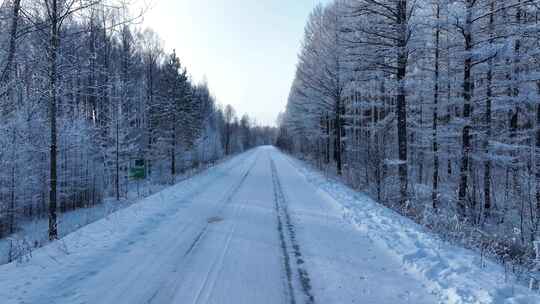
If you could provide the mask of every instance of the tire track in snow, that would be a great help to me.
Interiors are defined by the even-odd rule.
[[[103,248],[103,254],[110,254],[120,252],[124,249],[130,247],[143,236],[151,233],[156,230],[166,221],[171,221],[177,213],[181,210],[180,206],[191,203],[197,197],[206,190],[217,180],[227,177],[232,170],[251,158],[254,152],[248,152],[243,155],[204,171],[199,174],[199,178],[206,177],[212,172],[215,174],[201,184],[197,184],[192,188],[183,193],[177,198],[181,204],[170,210],[171,214],[165,218],[159,213],[155,215],[143,219],[138,224],[139,227],[122,237],[111,248]],[[75,296],[79,296],[78,286],[87,279],[98,274],[101,269],[114,262],[115,259],[123,258],[123,254],[116,254],[107,259],[102,259],[102,256],[90,259],[78,267],[90,270],[73,274],[62,279],[58,284],[47,286],[44,292],[39,295],[39,299],[30,299],[31,303],[37,302],[45,300],[54,303],[66,298],[67,292],[64,290],[69,290]],[[142,267],[138,267],[130,270],[127,280],[134,279],[138,277],[133,271],[141,271]],[[161,261],[157,260],[147,261],[152,265],[148,267],[157,267]],[[189,180],[183,180],[171,187],[178,187]],[[181,235],[186,230],[186,226],[182,226],[180,232]],[[153,298],[159,293],[159,289],[152,297]],[[149,299],[146,303],[150,303],[153,299]],[[174,235],[178,239],[178,233]],[[133,205],[142,203],[144,200]]]
[[[218,205],[221,205],[217,214],[218,216],[222,214],[226,206],[231,202],[233,197],[237,194],[241,187],[244,183],[253,168],[258,160],[259,156],[258,154],[253,162],[242,176],[239,182],[232,187]],[[184,254],[184,257],[188,256],[193,250],[195,250],[198,245],[204,237],[211,223],[207,222],[201,231],[197,235],[192,242],[188,249]]]
[[[226,241],[221,253],[214,261],[205,278],[203,283],[200,288],[194,301],[193,302],[194,304],[201,303],[207,303],[211,297],[217,281],[221,273],[223,268],[223,264],[225,257],[229,251],[231,241],[233,236],[235,232],[238,221],[235,221],[230,229],[227,234]],[[238,217],[241,213],[245,206],[245,204],[241,204],[236,207],[234,217]]]
[[[296,300],[293,279],[292,263],[294,262],[302,292],[305,297],[305,303],[310,304],[315,304],[315,299],[312,291],[311,281],[308,273],[304,266],[304,261],[300,246],[297,241],[295,227],[292,221],[287,207],[286,198],[283,191],[274,160],[269,156],[272,175],[274,194],[274,200],[277,217],[279,235],[287,281],[288,293],[290,304],[296,304]],[[291,254],[295,256],[293,258]]]
[[[208,298],[211,293],[211,290],[205,293],[205,289],[208,284],[212,289],[215,284],[215,281],[221,269],[225,255],[228,251],[229,245],[235,230],[236,225],[234,225],[227,234],[225,245],[220,255],[216,256],[212,263],[212,265],[205,276],[200,288],[198,291],[196,296],[192,303],[198,303],[203,295],[204,293]],[[249,166],[242,176],[240,180],[229,189],[223,199],[214,205],[219,206],[216,218],[223,214],[225,208],[232,200],[246,180],[259,158],[259,154],[257,154],[254,161]],[[185,251],[182,257],[184,259],[178,264],[177,268],[179,268],[194,252],[204,239],[210,227],[211,223],[207,222],[202,229],[198,232],[186,251]],[[151,304],[152,303],[159,298],[160,294],[165,290],[162,289],[157,289],[145,303]],[[179,285],[175,282],[173,282],[173,286],[177,289]],[[174,291],[170,294],[172,302],[174,296]],[[239,213],[238,206],[235,210],[235,215]],[[210,276],[214,276],[211,280]],[[213,271],[217,268],[217,271]]]

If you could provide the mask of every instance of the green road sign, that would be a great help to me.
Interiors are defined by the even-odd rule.
[[[139,179],[143,179],[147,176],[145,174],[146,172],[144,159],[137,159],[132,167],[130,167],[129,174],[129,178],[132,179],[138,180]]]

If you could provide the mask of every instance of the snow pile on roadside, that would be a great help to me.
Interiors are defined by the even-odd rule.
[[[321,190],[321,194],[343,211],[343,217],[378,244],[386,248],[400,260],[408,271],[416,274],[431,291],[439,295],[442,302],[455,304],[470,303],[486,304],[491,303],[511,304],[540,303],[540,295],[536,294],[523,286],[512,282],[505,282],[505,273],[502,266],[491,261],[483,261],[483,266],[478,253],[444,242],[418,224],[379,204],[364,194],[359,193],[336,181],[329,180],[302,162],[289,158],[294,165],[304,176],[308,181]]]

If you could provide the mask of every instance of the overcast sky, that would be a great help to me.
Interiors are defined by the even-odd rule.
[[[294,73],[300,44],[306,19],[314,6],[321,1],[317,0],[151,0],[151,8],[144,16],[144,26],[153,28],[161,37],[168,52],[174,48],[194,80],[198,82],[206,77],[213,93],[221,104],[232,104],[240,115],[247,113],[263,124],[274,124],[278,113],[284,109]]]

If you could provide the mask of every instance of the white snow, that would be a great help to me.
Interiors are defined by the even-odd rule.
[[[417,225],[338,183],[328,181],[321,175],[271,147],[262,147],[243,154],[76,231],[56,242],[35,251],[29,261],[0,266],[0,303],[182,303],[482,303],[540,303],[540,298],[521,286],[505,284],[503,269],[492,262],[485,268],[480,268],[475,253],[443,243]]]
[[[130,206],[143,198],[160,191],[166,187],[164,184],[152,183],[148,180],[139,182],[131,181],[129,185],[130,190],[127,197],[121,197],[120,201],[110,198],[105,199],[103,203],[62,213],[58,213],[58,225],[62,228],[58,231],[61,237],[91,223],[106,217],[110,214]],[[31,220],[22,220],[18,225],[20,229],[13,234],[0,240],[0,265],[8,263],[10,254],[10,250],[15,250],[19,252],[11,253],[16,259],[20,252],[24,253],[35,249],[36,244],[39,246],[48,242],[48,220],[46,216]],[[205,169],[210,165],[205,165],[198,168],[192,168],[177,176],[178,181],[184,180]]]
[[[479,254],[463,248],[449,244],[441,240],[416,223],[377,203],[366,195],[355,191],[340,183],[326,178],[299,161],[286,157],[302,174],[304,178],[317,188],[322,197],[342,211],[344,219],[356,226],[357,230],[393,256],[410,273],[420,280],[430,292],[437,294],[444,303],[540,303],[540,296],[517,284],[507,277],[502,266],[491,261],[481,260]]]

